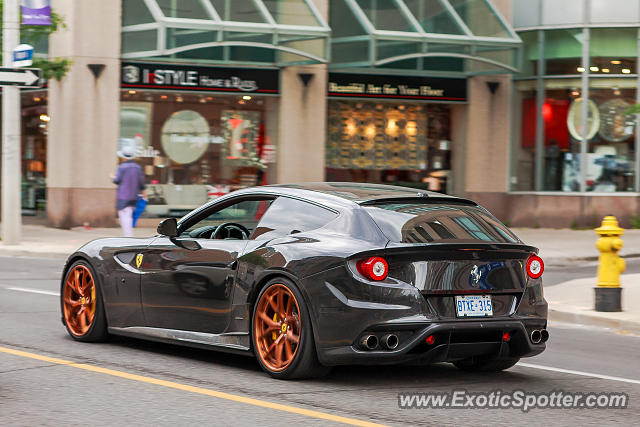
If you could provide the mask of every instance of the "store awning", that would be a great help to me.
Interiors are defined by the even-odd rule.
[[[238,63],[252,63],[284,66],[290,65],[328,62],[329,50],[328,40],[331,30],[311,0],[123,0],[122,57],[129,59],[158,59],[218,62],[227,64]]]
[[[332,29],[331,50],[331,68],[378,68],[403,70],[428,71],[432,73],[461,74],[467,75],[518,72],[522,42],[489,0],[330,0],[330,25]]]

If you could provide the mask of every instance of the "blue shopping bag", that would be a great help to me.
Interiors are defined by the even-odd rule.
[[[138,196],[137,204],[133,213],[133,227],[135,227],[138,219],[141,215],[147,206],[148,200],[142,197],[143,196]]]

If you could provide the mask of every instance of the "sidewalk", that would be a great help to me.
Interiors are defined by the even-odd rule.
[[[594,312],[594,287],[598,281],[595,277],[573,280],[544,289],[545,297],[549,303],[549,320],[612,328],[633,333],[640,334],[640,274],[622,275],[623,295],[623,311],[616,313]],[[20,245],[10,246],[4,245],[0,240],[0,256],[28,256],[65,258],[86,242],[102,237],[121,237],[121,230],[117,228],[107,228],[87,229],[80,227],[69,230],[61,230],[38,225],[24,224],[22,231],[22,241]],[[595,248],[596,233],[590,230],[515,228],[514,232],[526,243],[538,247],[546,265],[559,267],[581,260],[596,260],[599,254]],[[623,236],[624,246],[621,252],[622,257],[640,256],[640,230],[626,230]],[[155,228],[135,228],[134,237],[143,237],[156,235]]]
[[[595,293],[594,288],[597,282],[597,278],[586,278],[573,280],[544,289],[544,295],[549,305],[549,320],[610,328],[617,330],[622,333],[626,332],[640,335],[640,274],[623,274],[621,278],[622,288],[622,312],[598,312],[594,311],[595,303]]]
[[[576,260],[597,260],[599,254],[595,247],[595,243],[598,237],[594,230],[584,230],[533,228],[511,228],[524,243],[540,248],[540,254],[546,265],[564,265]],[[640,229],[625,229],[623,236],[624,245],[619,254],[623,257],[640,257]]]
[[[78,248],[89,241],[103,237],[117,237],[122,236],[121,228],[96,228],[86,229],[83,227],[77,227],[70,230],[66,230],[46,227],[41,225],[29,225],[25,224],[22,228],[22,239],[20,245],[5,245],[0,240],[0,256],[17,256],[52,257],[65,259]],[[151,236],[156,234],[155,228],[134,228],[134,237],[140,237]]]

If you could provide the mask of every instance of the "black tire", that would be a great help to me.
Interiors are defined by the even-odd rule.
[[[276,379],[292,379],[315,378],[324,376],[330,372],[331,368],[323,365],[318,361],[309,310],[306,305],[303,297],[301,293],[293,282],[284,278],[275,278],[265,284],[257,298],[253,308],[251,327],[251,333],[252,347],[257,360],[263,370]],[[284,286],[293,294],[299,308],[299,318],[302,324],[298,347],[291,362],[283,370],[275,371],[265,364],[258,349],[258,344],[256,340],[256,314],[262,298],[265,293],[273,286]]]
[[[514,366],[520,359],[519,357],[511,358],[504,358],[481,356],[453,362],[454,365],[461,370],[473,372],[494,372],[508,369]]]
[[[104,341],[108,338],[107,325],[101,287],[99,280],[92,266],[86,260],[78,260],[71,265],[67,271],[61,283],[60,298],[60,305],[62,317],[62,321],[67,331],[72,338],[78,341],[85,342],[100,342]],[[95,294],[95,311],[93,319],[88,329],[85,333],[79,334],[74,332],[67,323],[64,306],[65,288],[67,285],[67,280],[74,271],[79,266],[87,269],[90,273],[94,284]]]

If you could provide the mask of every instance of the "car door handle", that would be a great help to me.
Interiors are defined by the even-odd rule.
[[[238,264],[236,260],[234,260],[226,265],[227,268],[233,270],[235,270],[237,268],[237,264]]]

